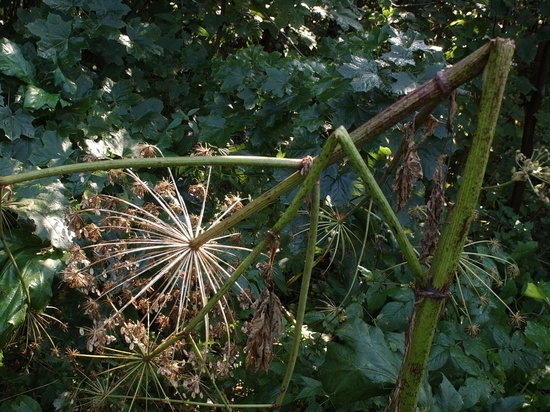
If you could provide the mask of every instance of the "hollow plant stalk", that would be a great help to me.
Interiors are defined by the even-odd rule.
[[[279,394],[273,406],[277,408],[283,405],[285,396],[289,386],[295,368],[300,346],[305,313],[312,271],[314,264],[314,260],[317,241],[318,224],[319,220],[320,194],[320,185],[317,179],[312,194],[311,207],[310,212],[308,237],[306,254],[303,272],[298,305],[296,312],[294,327],[294,334],[291,349],[287,366]]]
[[[405,344],[405,356],[399,378],[388,411],[395,405],[395,412],[415,412],[421,387],[424,378],[427,362],[435,331],[446,296],[454,277],[458,262],[474,215],[486,168],[495,131],[506,82],[514,51],[514,44],[512,40],[498,38],[493,40],[486,70],[476,129],[462,178],[462,182],[455,205],[448,219],[449,223],[444,226],[428,275],[429,284],[425,287],[417,286],[417,297],[410,323],[410,327]]]
[[[348,133],[345,130],[339,135],[338,140],[341,147],[348,156],[350,161],[364,182],[366,190],[384,217],[384,221],[389,227],[397,241],[408,265],[415,278],[417,283],[425,285],[426,281],[425,274],[417,257],[413,247],[406,236],[405,232],[387,199],[378,185],[376,181]]]

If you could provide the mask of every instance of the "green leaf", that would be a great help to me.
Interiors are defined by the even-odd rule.
[[[45,166],[49,167],[63,165],[72,153],[72,144],[68,138],[62,138],[56,131],[45,131],[41,137],[41,140],[43,144],[43,149],[34,151],[29,158],[30,162],[37,166],[43,167]]]
[[[512,252],[511,257],[516,263],[520,263],[526,259],[536,259],[534,254],[538,247],[538,243],[534,241],[527,241],[529,242],[518,243],[514,249],[513,254]]]
[[[539,350],[544,351],[550,351],[550,330],[548,327],[548,323],[544,324],[539,323],[534,321],[527,321],[527,323],[524,331],[526,336],[531,342],[535,343]]]
[[[267,79],[263,85],[262,88],[263,91],[271,92],[278,97],[282,97],[286,94],[290,94],[292,87],[288,82],[291,76],[290,74],[282,70],[277,69],[273,68],[267,68],[266,71],[267,75]]]
[[[519,411],[523,406],[525,402],[525,395],[518,395],[516,396],[512,396],[504,398],[499,400],[495,403],[491,405],[488,409],[489,412],[503,412],[501,411],[512,412]]]
[[[160,37],[161,33],[160,29],[154,24],[149,24],[141,23],[138,19],[134,19],[126,26],[127,35],[121,35],[119,38],[119,42],[125,46],[126,46],[128,53],[141,60],[154,58],[163,54],[164,50],[161,46],[154,43]]]
[[[528,282],[525,291],[522,293],[526,296],[536,299],[544,300],[546,303],[550,304],[550,282],[541,282],[537,285],[533,284],[535,283]]]
[[[54,109],[60,99],[60,94],[51,94],[46,92],[42,89],[32,85],[27,86],[24,101],[24,107],[33,109],[50,108]]]
[[[38,311],[43,310],[47,305],[52,295],[51,285],[55,274],[61,262],[58,260],[37,258],[41,249],[34,246],[20,251],[13,254],[25,285],[28,289],[31,301],[31,307]],[[10,259],[4,259],[0,274],[0,288],[2,295],[2,305],[0,305],[0,343],[4,342],[9,339],[12,333],[24,323],[27,308],[26,295],[22,284]]]
[[[20,395],[14,400],[9,400],[2,402],[1,408],[3,412],[42,412],[42,409],[39,403],[34,399],[26,395]]]
[[[321,191],[322,197],[331,196],[331,202],[336,206],[340,206],[349,204],[353,188],[358,179],[357,174],[353,172],[345,173],[338,173],[337,167],[333,166],[324,172],[321,177]]]
[[[82,39],[71,36],[72,26],[71,22],[64,21],[61,16],[54,14],[49,14],[46,20],[42,19],[38,19],[28,24],[27,27],[31,33],[41,38],[38,42],[38,55],[53,62],[57,63],[61,61],[68,64],[73,64],[80,59],[80,44]]]
[[[434,345],[430,351],[429,359],[428,364],[428,371],[435,371],[440,369],[446,364],[450,357],[448,348],[443,346],[438,345]]]
[[[0,39],[0,71],[6,75],[15,77],[27,83],[35,83],[35,67],[24,58],[18,45],[5,38]]]
[[[381,329],[369,325],[358,318],[352,318],[344,323],[336,332],[340,342],[330,342],[327,347],[325,362],[320,366],[319,373],[324,390],[330,396],[331,400],[339,404],[345,404],[381,395],[389,391],[396,379],[400,368],[400,361],[398,355],[390,350]]]
[[[72,237],[67,226],[64,218],[65,212],[68,206],[68,198],[66,190],[62,183],[58,180],[54,180],[46,186],[39,184],[30,184],[27,186],[20,186],[17,195],[22,197],[17,199],[17,205],[15,210],[19,216],[32,220],[35,226],[35,232],[40,239],[44,241],[50,241],[52,246],[67,249],[71,243]]]
[[[44,1],[47,5],[53,9],[59,10],[63,12],[67,12],[75,8],[76,7],[80,7],[82,4],[82,0],[44,0]]]
[[[487,402],[489,395],[492,391],[491,382],[484,377],[469,377],[459,389],[459,393],[463,401],[463,408],[467,409],[480,404],[480,401]]]
[[[377,316],[377,321],[383,330],[388,331],[394,331],[399,330],[405,327],[407,323],[407,318],[411,313],[413,302],[409,301],[410,302],[390,302],[385,305]]]
[[[297,395],[296,399],[309,398],[322,394],[322,385],[320,381],[304,376],[300,376],[305,385],[301,392]]]
[[[92,0],[87,2],[86,6],[91,10],[101,16],[112,14],[117,16],[122,17],[129,13],[132,10],[128,6],[124,4],[119,0]]]
[[[343,77],[350,79],[352,79],[351,85],[353,90],[357,92],[366,92],[381,85],[382,81],[377,73],[378,68],[378,64],[375,60],[371,60],[358,56],[351,56],[351,63],[346,63],[338,70]]]
[[[67,78],[63,73],[59,67],[54,70],[54,80],[56,86],[61,86],[66,93],[71,96],[75,96],[77,92],[78,88],[75,82]]]
[[[252,72],[250,63],[242,60],[238,60],[227,63],[223,69],[220,73],[220,76],[223,76],[223,82],[221,85],[220,89],[222,92],[241,91],[245,86],[244,82],[247,77],[251,76]]]
[[[0,107],[0,129],[3,130],[7,138],[13,141],[23,136],[26,136],[32,138],[35,136],[35,129],[32,124],[34,118],[30,115],[23,111],[23,109],[18,109],[14,114],[9,107]]]
[[[437,391],[435,396],[436,406],[440,408],[438,409],[443,412],[457,412],[461,411],[463,406],[463,402],[462,398],[459,393],[450,382],[444,374],[442,381]]]
[[[462,349],[458,346],[454,345],[454,346],[449,347],[451,361],[456,369],[460,369],[469,374],[476,376],[481,374],[481,370],[479,366],[476,362],[465,355]]]

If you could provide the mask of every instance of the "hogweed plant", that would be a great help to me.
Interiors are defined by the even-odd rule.
[[[350,135],[340,126],[327,140],[316,159],[280,159],[269,163],[264,159],[226,156],[201,162],[187,158],[176,158],[159,161],[147,159],[125,159],[55,167],[0,178],[1,186],[66,173],[144,167],[243,165],[295,167],[298,171],[241,209],[238,199],[206,225],[206,207],[209,179],[193,188],[190,194],[203,199],[197,216],[191,213],[172,173],[152,186],[130,169],[113,174],[112,182],[123,187],[130,186],[125,195],[87,194],[77,210],[67,218],[78,239],[71,249],[63,276],[68,285],[84,293],[83,311],[91,320],[79,330],[86,340],[87,354],[70,349],[77,370],[87,375],[76,392],[84,397],[79,401],[98,409],[145,407],[151,402],[167,402],[170,409],[179,403],[206,407],[239,408],[251,407],[259,409],[284,406],[298,356],[310,279],[315,261],[319,216],[320,192],[318,181],[322,171],[345,156],[363,181],[366,192],[390,229],[414,279],[415,302],[404,344],[404,358],[388,408],[413,412],[416,408],[438,320],[459,262],[480,190],[498,114],[514,46],[511,41],[498,38],[447,70],[441,71],[431,80],[373,118]],[[357,149],[423,106],[433,107],[463,83],[479,74],[487,66],[478,124],[457,201],[439,240],[428,273],[385,195]],[[304,206],[309,208],[310,224],[300,294],[295,317],[293,339],[279,393],[274,402],[266,405],[231,405],[225,391],[217,386],[217,379],[231,374],[232,367],[245,362],[231,340],[231,329],[237,325],[229,305],[229,291],[239,292],[239,280],[269,247],[269,262],[260,264],[266,283],[253,305],[256,310],[249,330],[256,336],[246,344],[266,360],[261,362],[262,370],[273,355],[272,332],[280,327],[280,319],[274,319],[281,310],[271,279],[281,231]],[[227,231],[237,223],[264,208],[301,182],[298,193],[276,222],[250,252],[241,260],[247,249],[233,244]],[[85,369],[78,363],[83,359],[92,359]],[[234,394],[240,390],[238,381],[229,391]],[[305,200],[311,193],[313,200],[309,206]],[[253,299],[243,299],[249,306]]]
[[[211,171],[209,167],[205,185],[191,185],[188,194],[203,201],[198,215],[191,214],[173,173],[168,169],[168,177],[152,185],[130,170],[117,174],[117,182],[131,186],[128,198],[92,193],[81,202],[80,209],[69,214],[68,220],[78,239],[71,248],[62,279],[87,296],[82,308],[92,321],[91,326],[79,328],[85,338],[87,350],[106,360],[115,358],[119,361],[124,360],[124,367],[116,372],[121,375],[119,381],[112,381],[117,389],[124,381],[131,387],[153,382],[159,396],[166,397],[156,372],[171,382],[183,382],[180,388],[192,398],[200,394],[199,385],[190,384],[190,379],[200,383],[201,373],[185,378],[183,364],[193,365],[189,355],[202,358],[197,345],[186,351],[178,341],[149,363],[142,360],[156,345],[151,336],[157,333],[163,336],[180,333],[185,322],[196,315],[234,272],[233,262],[239,262],[241,253],[250,250],[236,245],[231,241],[238,233],[217,236],[198,246],[191,246],[191,240],[243,205],[239,197],[227,197],[222,212],[210,222],[206,222],[205,214]],[[227,298],[225,294],[204,318],[204,332],[197,335],[205,349],[214,342],[223,356],[213,362],[219,367],[208,368],[204,365],[192,368],[197,371],[225,374],[229,372],[232,355],[231,330],[235,320]],[[122,335],[130,351],[113,350],[107,347]],[[250,306],[252,302],[248,293],[237,284],[241,305]],[[143,380],[129,379],[138,372],[144,376]],[[145,389],[146,397],[154,396]]]

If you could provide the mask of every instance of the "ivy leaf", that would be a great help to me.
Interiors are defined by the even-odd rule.
[[[330,342],[327,346],[327,351],[325,361],[319,369],[319,374],[324,390],[336,403],[345,404],[381,395],[390,390],[396,380],[400,367],[400,361],[398,355],[390,350],[381,329],[369,325],[358,318],[352,318],[347,321],[335,332],[340,340],[339,342]]]
[[[60,99],[60,94],[51,94],[38,87],[31,85],[27,86],[24,101],[24,107],[33,109],[50,108],[54,109]]]
[[[6,75],[15,77],[27,83],[35,83],[35,67],[24,58],[18,45],[5,38],[0,39],[0,71]]]
[[[71,65],[80,59],[80,45],[82,42],[82,38],[71,37],[72,26],[71,22],[64,21],[61,16],[54,14],[49,14],[46,20],[42,19],[38,19],[28,24],[27,27],[31,33],[41,38],[38,42],[38,55],[55,63],[62,61],[67,64]]]
[[[14,114],[9,107],[0,107],[0,129],[3,130],[7,138],[13,141],[24,135],[33,139],[35,135],[35,129],[32,124],[34,118],[30,115],[23,111],[23,109],[18,109]]]

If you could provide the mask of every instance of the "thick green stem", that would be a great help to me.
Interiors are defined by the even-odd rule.
[[[399,381],[396,386],[396,412],[414,412],[417,406],[418,398],[424,375],[433,338],[446,293],[454,277],[457,265],[474,215],[488,160],[509,70],[514,52],[514,42],[506,39],[497,39],[492,41],[492,46],[486,73],[480,105],[478,122],[462,178],[462,182],[455,206],[449,217],[449,224],[443,228],[429,273],[431,281],[427,288],[418,288],[418,301],[414,309],[410,328],[409,340],[406,344],[406,353]]]
[[[286,371],[283,380],[279,394],[275,402],[275,407],[279,407],[283,405],[284,399],[292,377],[299,351],[302,335],[302,331],[311,277],[312,270],[314,266],[314,260],[317,238],[319,216],[320,196],[320,186],[318,180],[314,187],[312,198],[310,214],[310,225],[308,235],[308,241],[299,299],[294,328],[294,335]]]
[[[191,156],[189,157],[169,157],[147,158],[135,158],[108,160],[104,160],[93,162],[79,163],[59,166],[0,177],[0,186],[4,186],[48,177],[78,173],[103,171],[116,169],[139,168],[178,167],[203,166],[253,166],[268,167],[299,168],[302,160],[298,159],[277,158],[257,156]]]
[[[361,155],[348,134],[345,131],[339,135],[339,141],[340,145],[348,156],[350,161],[359,174],[365,184],[366,189],[384,217],[386,223],[390,228],[417,282],[423,285],[426,283],[426,277],[414,250],[407,237],[404,230],[387,199],[371,173]]]

